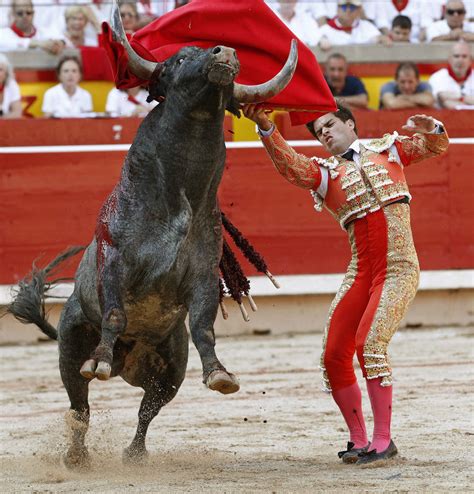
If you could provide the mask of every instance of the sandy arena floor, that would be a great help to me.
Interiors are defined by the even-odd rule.
[[[317,365],[321,344],[321,334],[289,337],[260,336],[218,340],[218,352],[225,364],[241,378],[241,391],[235,395],[223,396],[205,389],[200,380],[200,368],[196,350],[192,347],[187,377],[178,395],[151,424],[147,443],[151,458],[147,466],[126,467],[121,464],[121,451],[133,438],[141,392],[116,378],[108,382],[92,382],[90,398],[92,414],[88,443],[94,462],[92,470],[82,474],[68,471],[60,461],[65,448],[64,416],[69,404],[58,374],[56,343],[0,348],[1,362],[1,493],[85,493],[171,493],[176,492],[205,493],[426,492],[473,492],[473,328],[445,329],[413,330],[397,333],[391,347],[396,380],[393,431],[400,455],[389,463],[360,468],[341,464],[335,455],[347,442],[344,425],[330,397],[321,391],[320,376]],[[370,410],[364,389],[365,410]]]

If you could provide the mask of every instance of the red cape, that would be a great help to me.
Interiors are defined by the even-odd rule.
[[[279,72],[286,60],[289,53],[291,39],[296,37],[262,0],[193,0],[185,6],[178,8],[159,18],[135,33],[130,40],[131,45],[136,52],[144,58],[154,61],[163,61],[173,55],[183,46],[195,46],[207,48],[217,45],[224,45],[235,48],[242,67],[236,81],[242,84],[254,85],[267,81]],[[293,125],[303,124],[325,113],[336,110],[335,100],[323,76],[314,54],[304,43],[298,40],[298,64],[292,80],[286,89],[263,105],[270,109],[298,110],[290,112],[291,120]],[[111,62],[117,88],[124,88],[136,86],[144,82],[129,72],[127,66],[128,58],[123,46],[113,41],[110,26],[104,22],[102,42]]]

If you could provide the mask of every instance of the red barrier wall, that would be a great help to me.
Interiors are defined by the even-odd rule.
[[[67,246],[87,243],[91,240],[99,207],[117,180],[125,152],[104,152],[32,154],[0,154],[0,213],[2,220],[0,239],[0,284],[9,284],[17,281],[29,271],[32,261],[41,254],[46,262]],[[226,168],[220,190],[221,207],[263,255],[274,273],[285,274],[327,273],[344,271],[349,256],[346,235],[328,213],[315,213],[309,193],[290,185],[276,173],[262,148],[229,149]],[[413,229],[422,269],[441,269],[474,268],[474,183],[472,170],[473,144],[453,144],[444,156],[409,168],[406,172],[413,196],[412,209]],[[298,151],[309,155],[322,154],[322,148],[300,147]],[[73,275],[75,264],[69,268],[69,275]],[[89,125],[90,121],[80,121],[80,126]]]

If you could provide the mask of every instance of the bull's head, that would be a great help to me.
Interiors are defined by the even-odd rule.
[[[227,109],[234,113],[238,114],[239,104],[264,102],[280,92],[288,85],[295,71],[298,57],[296,40],[292,40],[289,56],[285,64],[278,74],[267,82],[253,86],[234,83],[235,78],[239,72],[240,66],[235,50],[224,46],[217,46],[207,50],[191,47],[182,48],[179,52],[169,59],[162,63],[152,62],[141,58],[132,48],[124,32],[117,0],[114,0],[111,18],[111,24],[115,39],[123,45],[127,52],[129,60],[129,68],[133,74],[142,79],[150,81],[150,95],[152,99],[158,99],[166,95],[166,91],[170,84],[175,84],[192,83],[196,78],[197,73],[204,75],[211,84],[230,88],[233,82],[233,95],[227,104]]]

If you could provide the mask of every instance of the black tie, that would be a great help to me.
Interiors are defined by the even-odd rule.
[[[349,161],[353,161],[354,150],[351,148],[349,148],[345,153],[341,155],[341,157]]]

